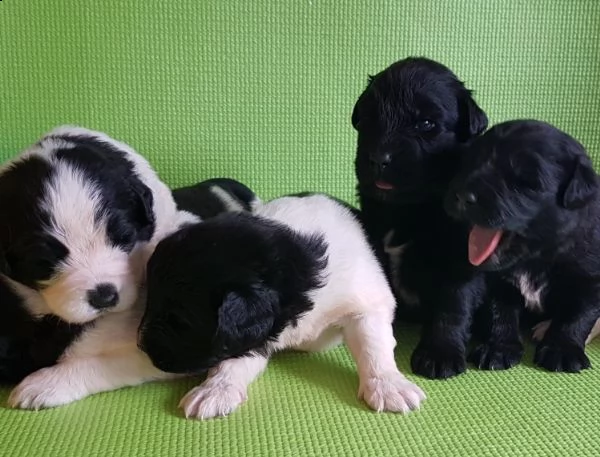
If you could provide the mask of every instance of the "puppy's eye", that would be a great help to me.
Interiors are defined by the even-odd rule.
[[[420,120],[415,123],[414,128],[416,131],[421,132],[426,132],[430,131],[436,127],[436,126],[435,122],[431,120],[426,119],[424,120]]]

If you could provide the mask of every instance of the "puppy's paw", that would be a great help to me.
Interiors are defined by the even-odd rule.
[[[63,405],[74,401],[78,399],[77,390],[73,388],[67,379],[60,375],[60,371],[59,372],[56,366],[38,370],[25,378],[13,389],[8,399],[8,405],[13,408],[28,409],[36,410]]]
[[[545,335],[546,331],[547,331],[551,324],[551,323],[551,320],[543,321],[535,325],[532,329],[532,339],[537,342],[541,341]]]
[[[208,381],[192,389],[181,400],[179,405],[183,410],[186,418],[208,419],[220,416],[225,416],[231,413],[247,399],[246,390],[238,386],[234,386],[230,384],[219,384]]]
[[[359,390],[359,398],[363,398],[370,408],[378,412],[386,411],[395,412],[399,412],[405,414],[412,410],[418,409],[422,401],[426,399],[424,392],[416,385],[406,379],[400,372],[377,377],[371,377],[361,382]]]
[[[522,345],[518,341],[513,343],[486,343],[480,344],[469,354],[468,361],[480,369],[487,370],[503,370],[508,369],[518,364],[522,358],[524,350]]]
[[[414,373],[432,379],[446,379],[462,373],[466,370],[466,362],[464,352],[460,349],[450,345],[444,346],[429,346],[420,343],[414,351],[411,358],[411,367]]]
[[[590,362],[584,351],[584,348],[570,342],[558,342],[550,341],[544,342],[544,341],[537,346],[534,359],[535,364],[549,371],[576,373],[591,366]]]

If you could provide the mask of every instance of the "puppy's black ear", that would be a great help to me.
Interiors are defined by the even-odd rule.
[[[351,119],[353,127],[357,130],[360,123],[362,114],[361,111],[361,107],[364,103],[365,99],[373,80],[373,76],[369,75],[368,80],[367,86],[356,102],[353,110]]]
[[[141,240],[149,240],[153,235],[155,227],[155,216],[153,206],[154,201],[152,192],[149,187],[136,179],[130,184],[135,195],[134,214],[135,219],[138,226],[138,238]]]
[[[459,111],[458,134],[459,140],[463,142],[481,134],[487,129],[488,123],[488,119],[485,113],[477,104],[473,98],[471,91],[465,90],[458,100]]]
[[[243,352],[263,345],[269,337],[279,308],[279,294],[272,289],[262,284],[255,284],[245,290],[231,291],[226,294],[218,311],[218,325],[215,337],[221,344],[234,352]]]
[[[595,196],[598,190],[598,177],[592,166],[591,162],[587,156],[579,156],[575,158],[574,165],[563,186],[562,191],[559,196],[560,203],[564,208],[572,210],[581,208],[588,204]]]

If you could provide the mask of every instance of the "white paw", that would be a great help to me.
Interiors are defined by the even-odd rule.
[[[532,336],[533,340],[538,342],[542,340],[552,321],[548,320],[547,321],[543,321],[535,325],[532,330],[533,331]]]
[[[399,412],[405,414],[412,410],[419,409],[421,402],[426,399],[424,392],[416,385],[409,381],[400,373],[391,373],[391,374],[378,377],[371,377],[362,382],[359,391],[359,398],[363,398],[370,408],[378,412],[386,411],[395,412]]]
[[[208,419],[229,414],[247,399],[246,389],[228,384],[206,382],[190,390],[181,400],[178,406],[183,409],[186,418]]]
[[[53,367],[47,367],[39,370],[26,377],[13,389],[8,399],[8,405],[13,408],[28,409],[36,410],[63,405],[69,403],[78,399],[76,392],[69,384],[69,380],[60,375],[60,371]]]

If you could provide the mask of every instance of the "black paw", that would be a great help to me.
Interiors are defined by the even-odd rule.
[[[450,346],[427,346],[420,343],[413,353],[411,359],[411,368],[414,373],[431,379],[444,379],[452,377],[464,372],[466,369],[466,362],[464,352],[458,348]]]
[[[468,361],[479,369],[488,370],[506,370],[516,365],[521,361],[524,351],[523,346],[517,342],[512,344],[494,343],[482,343],[475,347],[468,357]]]
[[[584,348],[572,343],[559,343],[550,341],[540,343],[536,349],[534,361],[536,365],[550,371],[576,373],[591,366],[590,362],[584,351]]]

